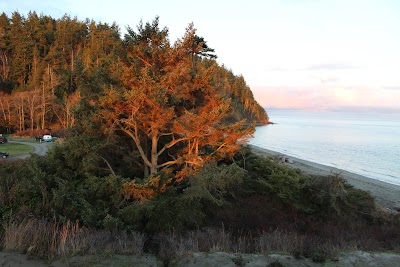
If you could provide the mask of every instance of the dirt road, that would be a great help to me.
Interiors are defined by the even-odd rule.
[[[45,142],[40,143],[38,142],[25,142],[13,141],[9,141],[9,143],[20,144],[32,146],[34,148],[34,152],[33,153],[41,156],[45,155],[47,152],[51,143]],[[17,158],[22,159],[27,158],[31,155],[29,154],[24,154],[26,155],[14,156],[10,156],[10,158]]]

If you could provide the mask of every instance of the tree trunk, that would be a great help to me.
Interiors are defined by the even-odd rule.
[[[22,105],[21,113],[22,123],[22,129],[24,132],[25,128],[25,117],[24,104],[24,100],[21,101]]]
[[[4,96],[2,95],[0,99],[0,103],[2,111],[2,113],[4,120],[5,124],[7,122],[7,118],[5,108],[3,101],[2,101]]]
[[[144,145],[144,152],[146,157],[148,158],[148,140],[149,139],[145,138]],[[144,165],[144,177],[148,177],[150,175],[149,168],[145,163]]]
[[[73,80],[74,64],[74,52],[72,49],[71,54],[71,62],[70,71],[71,71],[70,76],[70,80],[69,89],[71,93],[72,91],[73,84]]]
[[[8,65],[8,60],[6,52],[3,52],[1,57],[2,61],[3,68],[2,69],[3,74],[2,75],[4,81],[6,81],[8,78],[9,69],[10,69]]]
[[[151,157],[151,161],[150,174],[155,175],[156,175],[158,171],[157,172],[158,158],[158,153],[157,148],[158,138],[157,133],[153,133],[152,138],[152,142]]]
[[[11,107],[10,101],[8,99],[7,104],[8,120],[8,126],[7,128],[9,134],[11,131]]]
[[[44,130],[45,126],[45,119],[46,107],[45,90],[45,85],[43,81],[42,94],[42,120],[41,129]]]
[[[33,132],[34,128],[34,111],[31,107],[30,112],[30,124],[31,132]]]

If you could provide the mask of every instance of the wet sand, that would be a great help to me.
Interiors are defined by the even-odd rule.
[[[261,156],[284,156],[294,161],[291,163],[283,163],[292,168],[297,168],[305,173],[313,175],[321,175],[323,176],[335,174],[340,174],[348,183],[356,188],[369,192],[373,197],[374,195],[377,204],[385,208],[400,211],[400,186],[394,185],[360,175],[336,168],[308,161],[281,153],[251,145],[249,145],[254,153]]]

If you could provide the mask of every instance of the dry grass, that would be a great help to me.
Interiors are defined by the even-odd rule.
[[[304,235],[293,232],[287,232],[279,230],[274,230],[276,231],[262,233],[258,238],[256,245],[256,250],[258,253],[269,254],[275,252],[287,252],[299,258],[303,257],[307,257],[317,261],[322,261],[328,258],[332,259],[335,258],[339,251],[350,250],[357,250],[356,244],[346,243],[348,242],[334,243],[328,240],[317,237],[316,236]]]
[[[109,231],[97,231],[80,228],[77,222],[72,224],[69,221],[61,226],[57,223],[34,219],[30,219],[19,223],[12,222],[3,225],[4,231],[3,249],[11,251],[16,251],[33,255],[50,260],[59,257],[66,257],[83,254],[121,254],[138,255],[143,252],[144,244],[146,239],[144,234],[136,233],[113,233]]]
[[[335,243],[315,236],[303,235],[293,232],[288,232],[277,230],[270,232],[263,232],[256,235],[252,235],[248,233],[238,233],[234,234],[227,232],[222,228],[216,229],[212,227],[207,229],[188,232],[184,234],[173,232],[158,235],[155,241],[158,245],[160,258],[166,260],[190,254],[194,252],[219,252],[242,253],[255,253],[268,254],[276,252],[282,252],[291,254],[298,258],[305,257],[313,259],[314,261],[321,262],[327,259],[334,259],[339,251],[351,251],[357,249],[357,244],[343,241],[342,243]]]
[[[41,257],[50,261],[60,257],[67,258],[74,255],[125,254],[138,255],[144,252],[146,243],[146,249],[157,255],[161,259],[167,262],[174,258],[181,257],[196,252],[260,253],[267,254],[278,252],[288,253],[300,258],[305,257],[321,263],[327,259],[334,259],[340,251],[366,250],[381,251],[384,246],[398,252],[399,243],[393,240],[398,232],[397,225],[388,225],[382,228],[372,229],[370,225],[362,227],[363,232],[367,229],[372,230],[369,237],[360,238],[361,233],[351,225],[347,226],[358,238],[346,233],[342,233],[327,225],[325,230],[315,234],[284,230],[265,231],[251,234],[247,232],[234,232],[226,231],[224,227],[214,228],[208,228],[184,232],[173,231],[154,235],[147,240],[144,234],[136,233],[102,231],[90,230],[86,228],[81,228],[78,223],[67,222],[63,224],[34,219],[29,219],[20,223],[12,222],[3,225],[4,231],[2,245],[4,250],[15,251]],[[380,235],[380,239],[372,237]]]
[[[195,252],[222,252],[245,253],[250,253],[254,252],[254,240],[250,235],[241,233],[233,234],[227,231],[223,228],[208,228],[194,231],[190,231],[183,234],[175,231],[168,233],[159,234],[155,239],[155,241],[158,245],[158,254],[161,259],[169,259],[183,256]]]
[[[37,220],[27,220],[21,223],[11,222],[7,224],[3,225],[4,231],[3,247],[5,250],[23,252],[32,255],[37,255],[44,258],[51,258],[57,251],[57,237],[59,230],[57,224],[51,224]]]

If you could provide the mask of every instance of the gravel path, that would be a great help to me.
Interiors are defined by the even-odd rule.
[[[224,267],[247,266],[249,267],[264,266],[309,267],[326,267],[330,266],[341,267],[360,267],[371,266],[386,267],[399,266],[400,255],[392,253],[377,253],[358,251],[340,254],[335,261],[328,260],[324,263],[316,263],[307,258],[303,259],[297,259],[293,256],[282,254],[243,254],[219,252],[209,253],[205,253],[199,252],[189,253],[172,260],[173,266],[181,267],[185,267],[189,266],[194,267],[215,266]],[[79,266],[96,266],[100,267],[117,266],[134,266],[153,267],[164,266],[163,262],[152,255],[145,254],[143,255],[93,255],[75,256],[62,260],[58,260],[50,263],[30,256],[14,252],[0,252],[0,266],[9,267],[56,267]]]

